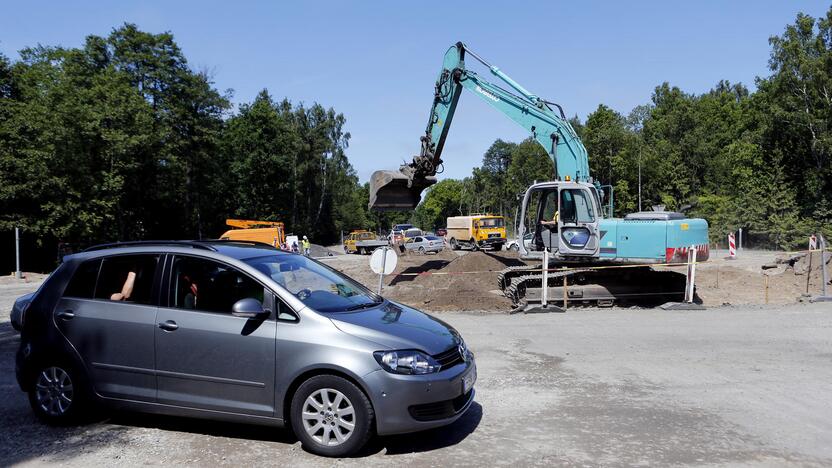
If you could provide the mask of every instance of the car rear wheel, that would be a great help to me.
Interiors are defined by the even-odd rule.
[[[66,425],[80,422],[84,414],[84,409],[88,395],[86,381],[83,375],[70,366],[55,364],[40,366],[34,377],[34,381],[28,393],[29,401],[32,408],[37,417],[48,424],[57,425]]]
[[[459,250],[459,245],[456,239],[455,238],[451,238],[450,243],[452,251],[453,250]]]
[[[427,252],[426,251],[424,247],[419,247],[418,252],[423,255]]]
[[[510,250],[514,252],[519,252],[519,244],[515,243],[511,245],[509,249]]]
[[[319,375],[311,378],[303,383],[295,393],[292,400],[290,417],[293,430],[306,449],[313,453],[324,456],[339,457],[352,454],[361,449],[372,436],[374,416],[372,405],[361,389],[351,382],[341,377],[329,375]]]

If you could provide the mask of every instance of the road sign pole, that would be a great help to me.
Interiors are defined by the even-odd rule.
[[[386,256],[387,248],[385,245],[382,249],[382,261],[381,270],[379,274],[378,293],[379,297],[382,293],[383,283],[383,278],[385,270],[386,264]]]

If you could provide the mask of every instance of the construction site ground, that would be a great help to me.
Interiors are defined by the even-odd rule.
[[[41,424],[33,415],[14,378],[14,355],[21,341],[8,320],[13,299],[37,288],[44,275],[29,274],[26,281],[0,277],[0,395],[0,462],[4,465],[110,466],[114,465],[241,466],[269,463],[290,466],[637,466],[831,466],[832,460],[832,304],[797,302],[805,288],[806,275],[794,274],[802,265],[775,264],[778,253],[745,251],[735,262],[721,261],[722,252],[712,252],[713,262],[698,268],[698,289],[709,309],[693,311],[667,311],[655,308],[576,308],[562,314],[507,315],[508,302],[495,292],[494,274],[401,277],[391,276],[385,280],[385,295],[430,311],[459,330],[476,356],[478,368],[475,403],[462,418],[450,426],[421,433],[375,438],[357,457],[334,461],[307,454],[290,431],[267,427],[128,413],[105,413],[102,419],[82,426],[50,427]],[[396,271],[476,271],[496,269],[517,259],[509,254],[447,252],[436,255],[403,257]],[[367,256],[333,254],[324,261],[375,288],[377,277],[369,272]],[[765,306],[761,265],[779,266],[769,270],[769,304]]]
[[[507,267],[526,265],[539,269],[540,263],[520,261],[516,253],[506,251],[494,252],[488,251],[446,250],[437,254],[408,253],[399,256],[395,271],[384,278],[384,295],[391,299],[429,311],[461,310],[466,311],[505,312],[511,310],[511,303],[498,289],[497,272]],[[713,250],[708,261],[697,265],[695,280],[698,299],[706,306],[761,304],[789,304],[806,300],[807,280],[809,296],[820,295],[822,282],[819,251],[813,254],[812,273],[808,275],[808,256],[772,251],[744,250],[733,260],[726,259],[728,251]],[[378,275],[373,273],[369,266],[369,256],[345,255],[339,245],[329,248],[333,255],[321,260],[345,273],[375,291],[378,286]],[[668,267],[667,269],[684,273],[685,267]]]
[[[128,413],[110,413],[101,420],[81,426],[47,427],[35,418],[14,379],[13,358],[21,340],[9,323],[8,311],[14,298],[37,288],[40,278],[33,275],[28,283],[0,277],[0,428],[0,461],[1,465],[127,466],[150,465],[203,466],[247,466],[273,464],[284,466],[428,467],[443,466],[792,466],[832,466],[832,306],[827,304],[737,305],[711,308],[703,311],[667,311],[656,309],[576,309],[564,314],[509,315],[496,313],[449,311],[435,313],[460,331],[475,354],[478,367],[475,404],[460,420],[450,426],[421,433],[376,438],[355,459],[328,460],[306,453],[289,431],[267,427]]]

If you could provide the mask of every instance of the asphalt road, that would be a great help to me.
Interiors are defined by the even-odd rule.
[[[627,309],[573,310],[563,314],[517,316],[444,313],[439,316],[458,328],[478,357],[477,403],[454,425],[429,432],[375,439],[359,457],[339,461],[319,458],[305,452],[289,432],[269,428],[166,417],[122,414],[81,427],[49,428],[36,421],[13,378],[13,355],[19,341],[8,322],[9,298],[27,288],[0,283],[0,464],[38,465],[52,463],[80,466],[121,464],[232,465],[274,464],[285,466],[374,466],[685,465],[832,465],[832,306],[820,304],[769,307],[737,307],[681,312]]]

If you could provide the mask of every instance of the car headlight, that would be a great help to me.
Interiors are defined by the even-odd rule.
[[[404,350],[402,351],[379,351],[374,353],[374,356],[377,361],[386,371],[401,374],[426,374],[438,372],[441,366],[430,356],[422,352],[414,350]]]

